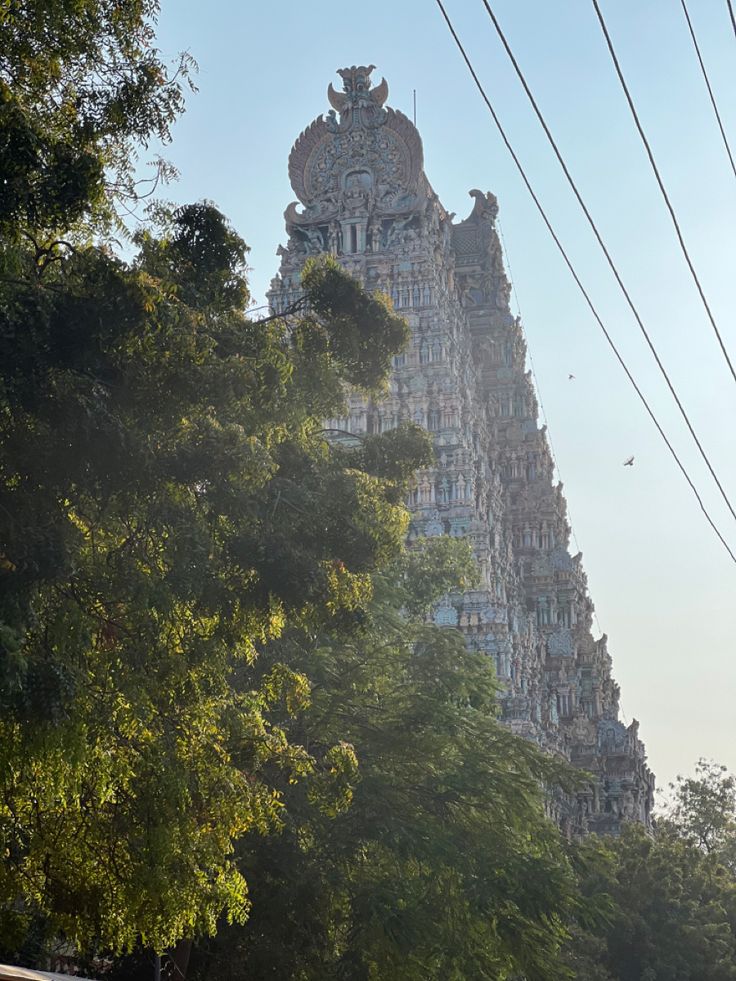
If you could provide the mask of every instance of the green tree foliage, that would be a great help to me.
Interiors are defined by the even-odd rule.
[[[169,71],[155,48],[153,22],[159,6],[154,0],[20,0],[4,0],[0,5],[0,175],[0,232],[4,238],[33,237],[40,262],[51,258],[58,235],[68,233],[72,220],[113,215],[111,205],[134,202],[140,189],[134,176],[137,151],[152,139],[167,143],[173,121],[184,107],[184,88],[193,62],[186,55]],[[158,163],[156,177],[166,176],[166,165]]]
[[[270,660],[310,674],[310,702],[283,722],[290,739],[320,753],[341,738],[354,747],[359,765],[349,806],[313,808],[308,784],[283,785],[286,817],[280,834],[266,838],[248,834],[238,847],[239,865],[251,885],[253,908],[245,928],[225,928],[209,948],[195,955],[194,979],[359,979],[504,979],[523,973],[530,980],[568,977],[557,956],[565,921],[575,910],[575,879],[556,830],[544,819],[540,781],[567,781],[567,775],[530,743],[515,736],[497,720],[497,686],[488,657],[466,651],[460,633],[425,622],[427,605],[471,575],[466,544],[447,539],[429,540],[423,550],[411,552],[379,577],[367,620],[348,637],[343,629],[318,633],[289,632],[267,650],[258,667],[267,672]]]
[[[567,960],[577,978],[622,981],[728,981],[736,977],[736,879],[732,866],[734,817],[733,779],[724,768],[701,761],[693,778],[678,778],[668,816],[659,821],[655,834],[649,837],[638,825],[625,827],[620,838],[588,840],[580,846],[583,896],[593,903],[604,899],[609,908],[585,929],[575,929]]]
[[[287,627],[359,618],[370,596],[372,569],[397,555],[406,529],[402,483],[429,454],[427,438],[411,428],[352,452],[329,447],[319,420],[341,412],[346,384],[380,387],[391,357],[407,340],[407,325],[328,262],[314,263],[305,274],[309,313],[291,323],[247,321],[246,245],[207,202],[165,213],[137,234],[138,256],[128,263],[90,244],[141,192],[134,178],[137,150],[151,139],[165,142],[182,101],[189,61],[184,57],[169,75],[154,45],[152,0],[8,0],[0,5],[0,719],[0,932],[6,952],[18,946],[32,917],[35,930],[61,931],[79,946],[126,948],[139,940],[161,948],[196,930],[212,929],[220,913],[243,919],[248,907],[245,879],[230,859],[235,839],[247,831],[271,832],[282,824],[283,800],[273,774],[307,782],[316,801],[336,806],[355,757],[341,741],[325,747],[323,757],[293,743],[271,718],[284,704],[292,712],[308,694],[304,675],[274,663],[267,672],[253,672],[258,651]]]
[[[569,781],[560,767],[498,724],[495,683],[488,659],[465,651],[459,634],[425,621],[431,604],[470,576],[467,553],[446,538],[406,555],[404,489],[412,471],[430,461],[429,437],[412,427],[331,446],[320,421],[341,414],[348,385],[378,392],[409,331],[380,297],[367,295],[330,261],[314,261],[304,271],[305,302],[295,317],[254,322],[247,318],[246,246],[208,202],[156,214],[135,236],[136,256],[125,262],[99,243],[146,191],[135,180],[138,151],[152,140],[165,143],[182,104],[191,63],[185,56],[169,72],[154,45],[155,0],[0,0],[0,944],[6,956],[59,933],[86,951],[173,946],[180,938],[223,931],[210,950],[199,949],[197,977],[407,981],[579,977],[591,981],[725,981],[736,978],[734,778],[708,764],[677,785],[672,808],[653,839],[634,827],[615,840],[586,842],[570,856],[543,815],[541,786]],[[152,184],[169,173],[159,161]]]
[[[736,876],[736,779],[725,766],[701,759],[696,766],[695,773],[691,778],[678,776],[671,788],[671,798],[666,813],[666,819],[680,835],[706,852],[715,856]]]
[[[249,322],[240,311],[247,298],[243,243],[211,205],[196,205],[174,213],[164,234],[142,233],[138,260],[128,265],[96,248],[79,246],[40,270],[34,246],[6,244],[0,276],[0,774],[0,895],[5,934],[31,911],[43,914],[78,943],[125,947],[139,937],[161,947],[196,929],[211,929],[223,908],[241,919],[247,910],[245,881],[229,859],[235,837],[255,827],[264,834],[280,825],[283,802],[265,770],[281,769],[292,779],[313,776],[327,794],[320,771],[352,770],[352,753],[342,744],[325,748],[325,764],[268,721],[275,704],[297,705],[308,689],[303,675],[275,664],[251,684],[251,666],[260,648],[290,624],[316,625],[342,616],[357,617],[369,597],[371,570],[398,554],[407,527],[400,484],[429,454],[426,435],[405,428],[379,451],[379,436],[357,451],[331,449],[320,430],[322,418],[341,412],[345,381],[375,386],[382,380],[381,366],[406,339],[406,325],[348,281],[326,312],[326,284],[348,279],[327,261],[310,266],[308,291],[313,312],[292,324]],[[364,342],[372,321],[374,348]]]

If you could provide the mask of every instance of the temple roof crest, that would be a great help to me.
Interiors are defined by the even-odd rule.
[[[385,78],[376,87],[371,85],[372,64],[339,69],[344,91],[338,93],[331,84],[327,95],[333,108],[326,117],[319,117],[306,128],[294,145],[289,160],[289,176],[296,195],[306,210],[299,213],[296,203],[287,209],[287,225],[302,225],[317,221],[325,222],[340,214],[351,216],[376,211],[386,215],[405,214],[419,208],[422,195],[426,193],[426,182],[422,170],[422,143],[416,128],[402,112],[383,106],[389,94]]]
[[[366,127],[381,125],[387,118],[382,108],[388,96],[388,85],[384,77],[376,87],[371,87],[371,73],[375,68],[374,64],[366,66],[354,66],[337,70],[343,81],[343,93],[337,92],[330,82],[327,93],[332,110],[328,117],[327,126],[334,131],[348,129],[358,122]],[[336,119],[335,110],[340,114],[340,123]]]

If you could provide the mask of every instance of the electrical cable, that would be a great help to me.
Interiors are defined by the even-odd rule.
[[[602,29],[610,55],[630,109],[637,129],[643,143],[657,182],[673,223],[681,249],[705,309],[733,378],[736,382],[736,372],[722,338],[689,254],[673,207],[663,182],[650,145],[642,126],[629,89],[626,82],[599,4],[597,0],[592,0],[593,5]]]
[[[515,71],[561,167],[569,185],[573,192],[588,222],[627,303],[683,418],[692,437],[732,516],[736,521],[736,511],[720,481],[662,362],[655,346],[628,291],[597,226],[572,176],[544,118],[495,15],[487,0],[481,0],[511,61]]]
[[[736,177],[736,165],[725,131],[717,105],[713,91],[705,66],[685,1],[681,0],[681,4],[687,23],[691,37],[705,82],[718,125],[734,176]],[[733,18],[733,12],[729,5],[732,18]]]
[[[734,12],[734,8],[731,0],[726,0],[730,17],[731,22],[735,37],[736,37],[736,16]]]
[[[460,52],[485,104],[491,115],[505,145],[535,205],[585,301],[613,352],[620,364],[695,497],[701,510],[712,529],[728,553],[732,561],[736,564],[736,556],[715,524],[689,474],[669,440],[643,393],[640,389],[607,329],[553,227],[527,175],[473,66],[441,0],[436,0],[437,5]]]

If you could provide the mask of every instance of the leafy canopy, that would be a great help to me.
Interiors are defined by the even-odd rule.
[[[271,774],[315,779],[326,795],[320,760],[269,719],[276,704],[298,705],[308,691],[304,674],[275,664],[256,678],[251,668],[262,647],[289,626],[358,617],[370,597],[373,568],[398,554],[406,529],[402,481],[429,457],[427,437],[411,427],[353,453],[328,446],[319,420],[341,410],[345,382],[381,383],[381,366],[405,340],[406,326],[385,307],[349,283],[325,314],[325,283],[348,279],[327,261],[312,265],[308,274],[313,313],[293,324],[246,320],[245,245],[210,204],[177,210],[163,236],[150,229],[139,237],[139,256],[129,265],[97,248],[79,246],[39,273],[35,249],[20,242],[6,248],[0,282],[0,777],[0,904],[10,929],[41,913],[80,945],[130,946],[139,938],[162,947],[195,930],[212,930],[221,911],[242,919],[248,908],[245,879],[230,859],[235,839],[247,831],[271,832],[282,823],[283,800]],[[337,743],[324,749],[329,773],[354,766],[351,751]],[[373,346],[364,343],[370,321],[376,325]]]
[[[625,826],[619,839],[591,839],[580,845],[582,895],[594,906],[604,900],[603,915],[591,920],[584,929],[577,929],[566,955],[576,977],[608,981],[726,981],[736,978],[736,879],[734,862],[736,835],[734,781],[726,768],[700,760],[693,777],[677,778],[668,807],[651,837],[635,826]]]
[[[16,950],[29,924],[67,935],[79,947],[122,949],[141,941],[161,948],[192,932],[212,930],[219,914],[242,919],[249,909],[245,879],[231,858],[235,840],[247,831],[272,832],[284,822],[278,775],[308,783],[315,801],[336,807],[355,757],[341,741],[325,747],[323,757],[294,742],[274,719],[284,704],[291,712],[308,697],[305,675],[275,662],[265,674],[252,668],[261,648],[288,628],[358,620],[370,598],[372,571],[399,553],[406,528],[402,483],[430,455],[427,437],[410,427],[354,452],[330,447],[319,421],[342,410],[346,384],[381,387],[391,358],[407,340],[407,327],[379,299],[365,294],[330,262],[315,262],[304,274],[310,313],[290,323],[246,319],[245,243],[209,202],[167,211],[160,207],[134,238],[138,254],[128,263],[94,242],[104,238],[118,211],[135,205],[145,191],[135,180],[137,153],[153,139],[165,143],[182,104],[191,62],[184,56],[169,73],[154,45],[155,1],[9,0],[0,6],[0,443],[0,933],[6,951]]]
[[[5,0],[0,6],[0,130],[4,136],[0,142],[0,231],[5,238],[32,234],[39,249],[47,248],[57,233],[67,233],[72,223],[94,217],[97,221],[114,218],[115,207],[128,208],[171,172],[167,164],[157,161],[155,177],[142,188],[135,176],[138,151],[154,139],[165,144],[170,140],[171,125],[184,108],[184,93],[194,64],[186,54],[169,71],[155,46],[154,22],[159,4],[153,0],[53,0]]]
[[[224,929],[215,941],[194,954],[193,975],[197,981],[274,977],[290,979],[501,979],[519,975],[540,980],[568,977],[558,955],[567,919],[576,914],[575,879],[558,832],[543,816],[542,781],[570,783],[570,775],[531,744],[515,736],[497,720],[497,686],[489,658],[466,651],[461,633],[426,623],[424,612],[447,591],[472,584],[475,574],[467,543],[443,537],[429,540],[374,577],[374,594],[365,620],[349,635],[342,626],[313,633],[289,630],[265,649],[257,668],[266,672],[273,661],[310,675],[311,697],[295,714],[284,714],[282,723],[291,740],[320,751],[342,739],[354,747],[358,769],[349,779],[349,798],[340,807],[313,809],[308,785],[283,783],[285,818],[281,833],[267,838],[246,834],[238,846],[238,863],[248,876],[254,906],[246,926]]]

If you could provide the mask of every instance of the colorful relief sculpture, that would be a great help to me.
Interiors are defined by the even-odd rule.
[[[467,219],[457,222],[443,207],[424,173],[422,140],[407,116],[385,105],[389,93],[385,80],[371,88],[372,65],[342,69],[343,93],[329,87],[330,112],[311,123],[295,143],[289,159],[289,177],[298,199],[285,212],[288,245],[280,248],[281,266],[271,285],[269,301],[274,313],[286,310],[300,295],[300,271],[308,256],[328,251],[367,288],[385,291],[412,328],[411,347],[396,359],[388,396],[377,402],[352,393],[346,417],[325,422],[328,427],[357,434],[382,432],[410,419],[434,433],[436,465],[418,473],[407,503],[412,513],[411,538],[446,534],[470,539],[482,575],[477,589],[448,597],[435,610],[435,622],[462,629],[469,647],[493,658],[502,687],[503,718],[511,729],[595,775],[590,787],[575,798],[551,794],[549,812],[567,833],[616,832],[623,820],[651,823],[654,783],[635,721],[627,728],[619,719],[619,689],[612,677],[606,635],[595,641],[591,632],[593,609],[580,556],[569,554],[570,531],[561,483],[553,483],[553,463],[526,362],[526,347],[520,322],[509,311],[509,287],[496,225],[498,205],[493,194],[471,189],[473,207]]]

